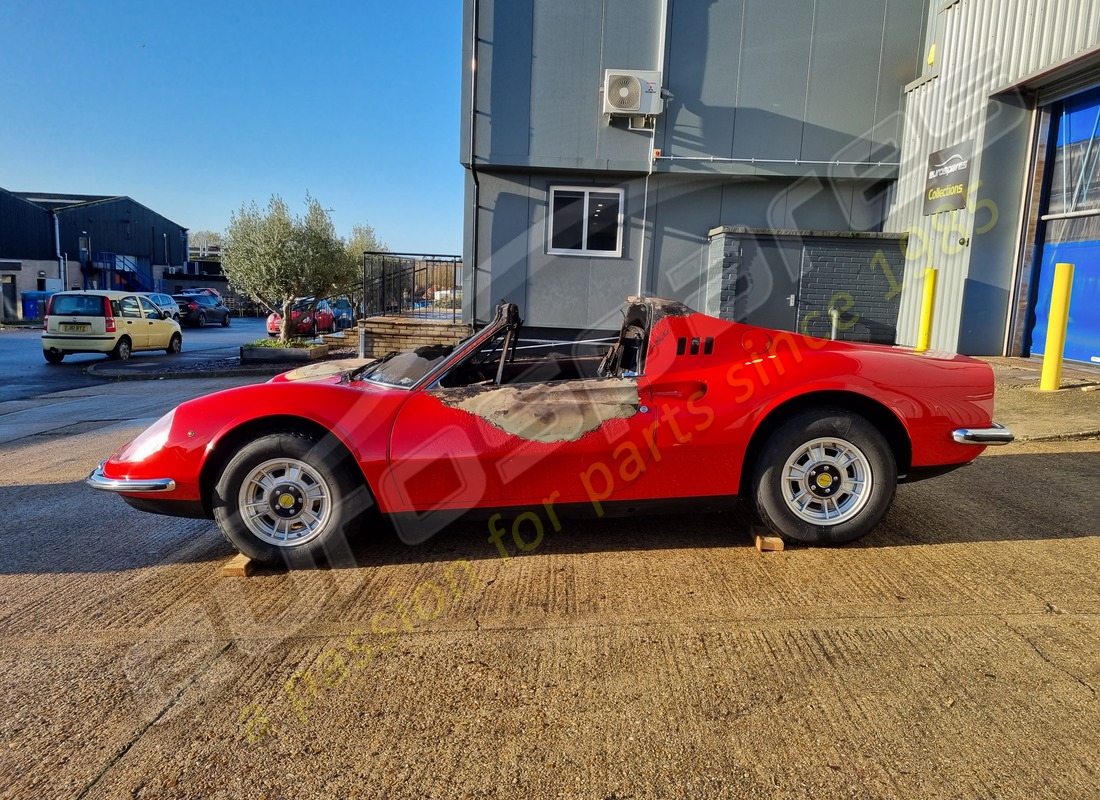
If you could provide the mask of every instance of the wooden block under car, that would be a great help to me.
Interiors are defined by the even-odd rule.
[[[762,552],[767,551],[782,551],[785,547],[783,539],[777,536],[767,536],[755,535],[755,545],[758,550]]]
[[[223,565],[221,572],[223,577],[247,577],[255,570],[255,564],[251,559],[243,554],[238,554]]]

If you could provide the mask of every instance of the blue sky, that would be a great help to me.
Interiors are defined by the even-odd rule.
[[[262,208],[273,193],[281,195],[296,213],[302,213],[307,191],[329,209],[339,234],[347,236],[355,223],[369,223],[392,251],[461,253],[463,176],[458,145],[461,72],[461,0],[362,0],[358,2],[225,0],[0,0],[0,186],[8,190],[127,195],[191,230],[225,230],[232,212],[254,199]]]

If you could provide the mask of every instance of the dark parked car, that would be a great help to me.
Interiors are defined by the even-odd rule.
[[[226,327],[230,326],[231,316],[231,311],[217,298],[212,295],[196,293],[197,294],[178,294],[172,296],[179,306],[181,315],[180,323],[201,327],[210,322],[217,322]]]

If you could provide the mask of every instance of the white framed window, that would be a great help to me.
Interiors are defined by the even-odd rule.
[[[551,254],[578,254],[601,257],[618,257],[622,255],[624,190],[604,187],[580,186],[555,186],[550,188],[548,239],[547,252]]]

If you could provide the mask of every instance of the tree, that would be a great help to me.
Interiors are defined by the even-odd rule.
[[[200,257],[204,257],[208,256],[213,248],[220,248],[222,244],[222,237],[220,233],[213,231],[205,230],[189,232],[188,238],[190,245],[196,248]]]
[[[343,287],[339,293],[347,295],[351,301],[353,309],[358,309],[365,300],[363,291],[364,252],[383,251],[389,249],[378,238],[373,228],[368,224],[357,225],[352,226],[351,235],[345,243],[345,253],[347,262],[345,280]]]
[[[347,259],[343,241],[337,236],[329,214],[318,201],[307,194],[305,216],[293,217],[286,203],[277,195],[272,196],[264,212],[253,202],[233,213],[224,238],[222,268],[231,285],[272,308],[282,309],[281,339],[285,344],[290,338],[291,307],[297,299],[310,296],[319,299],[329,296],[343,280]]]

